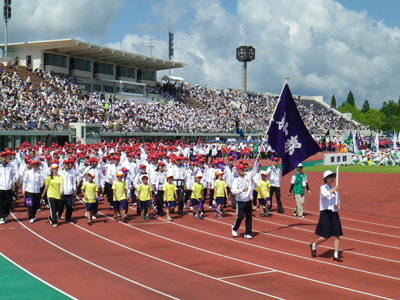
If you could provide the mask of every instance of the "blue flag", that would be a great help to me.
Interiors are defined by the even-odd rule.
[[[390,129],[389,136],[389,140],[388,147],[391,148],[391,131]]]
[[[286,82],[271,122],[267,135],[269,144],[278,154],[282,159],[282,174],[283,176],[295,169],[297,165],[309,157],[315,154],[321,150],[310,134],[303,121],[299,113],[287,83]]]
[[[241,128],[238,120],[235,121],[236,129],[236,133],[239,134],[242,139],[243,139],[244,135],[242,128]]]

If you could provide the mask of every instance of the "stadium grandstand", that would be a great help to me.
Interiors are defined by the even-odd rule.
[[[240,124],[244,134],[257,137],[263,136],[278,98],[276,94],[248,92],[246,96],[242,91],[234,89],[217,89],[190,85],[181,78],[165,76],[160,83],[156,81],[157,71],[185,67],[184,63],[174,62],[113,49],[72,39],[9,44],[9,56],[14,54],[14,58],[1,66],[0,142],[2,147],[12,147],[21,145],[25,141],[35,144],[39,141],[46,141],[51,135],[58,143],[71,142],[86,138],[86,133],[96,131],[96,141],[123,138],[140,137],[143,141],[151,139],[185,139],[196,140],[200,137],[206,140],[221,136],[226,138],[237,137],[236,119]],[[356,129],[359,125],[334,111],[320,99],[309,97],[295,96],[296,103],[306,125],[313,135],[323,135],[328,128],[334,131]],[[86,124],[93,129],[79,128],[79,134],[74,124]]]

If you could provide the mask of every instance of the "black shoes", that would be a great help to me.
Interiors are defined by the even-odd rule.
[[[316,254],[316,250],[313,250],[312,244],[313,245],[311,242],[310,247],[311,251],[311,255],[312,257],[316,257],[317,255]]]
[[[343,262],[343,259],[338,256],[337,259],[334,255],[333,258],[334,261]]]

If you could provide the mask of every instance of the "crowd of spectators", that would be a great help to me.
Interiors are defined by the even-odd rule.
[[[81,122],[101,124],[103,131],[112,132],[177,132],[200,133],[236,133],[236,119],[245,133],[255,133],[264,131],[268,125],[278,98],[274,95],[259,93],[253,93],[245,97],[241,91],[228,89],[213,89],[185,84],[175,85],[171,83],[157,83],[156,87],[147,87],[147,92],[151,94],[158,94],[166,98],[165,104],[155,101],[151,103],[120,100],[116,96],[106,99],[105,94],[98,92],[86,93],[82,90],[74,77],[69,75],[55,74],[51,72],[45,73],[39,89],[34,89],[29,77],[24,81],[20,79],[16,71],[7,73],[1,70],[0,128],[7,130],[61,130],[68,129],[68,122]],[[317,110],[313,107],[306,107],[301,103],[297,103],[300,112],[309,130],[313,133],[324,133],[328,127],[334,129],[353,129],[354,125],[345,122],[324,108]],[[185,95],[202,104],[197,108],[186,105]]]

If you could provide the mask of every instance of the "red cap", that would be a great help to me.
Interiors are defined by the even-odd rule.
[[[146,165],[142,164],[141,166],[140,164],[140,169],[145,168],[146,168]]]
[[[48,159],[52,159],[51,155],[46,155],[46,157],[44,158]]]
[[[239,159],[238,163],[241,164],[243,164],[243,159]]]
[[[164,166],[166,165],[162,162],[158,162],[158,166]]]
[[[216,161],[215,159],[213,162],[213,165],[217,165],[218,163],[217,159]]]
[[[230,157],[229,155],[228,160],[234,160],[234,159],[231,155]]]
[[[240,164],[236,166],[237,171],[238,170],[242,170],[245,169],[245,166]]]

